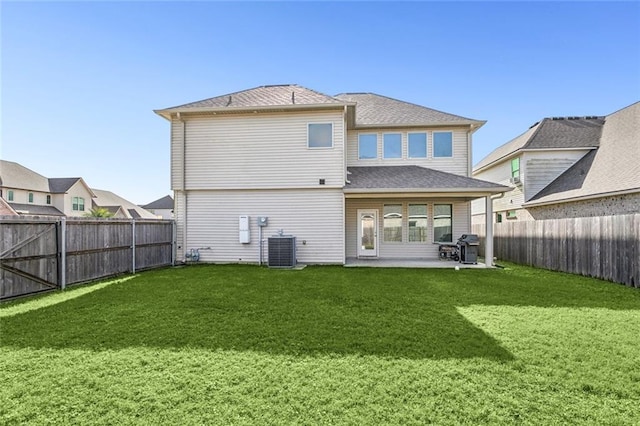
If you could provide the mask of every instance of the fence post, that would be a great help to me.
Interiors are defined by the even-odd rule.
[[[63,291],[66,287],[66,218],[62,217],[60,221],[60,244],[59,248],[60,252],[60,286]]]
[[[134,273],[135,275],[136,269],[136,234],[135,219],[132,219],[132,273]]]

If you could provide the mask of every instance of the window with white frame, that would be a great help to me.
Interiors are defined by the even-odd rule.
[[[391,205],[383,205],[383,242],[402,242],[402,222],[403,218],[402,211],[402,204],[395,204]]]
[[[383,136],[383,158],[388,159],[402,158],[402,134],[398,133],[384,133]]]
[[[408,158],[427,158],[427,133],[408,133]]]
[[[7,200],[10,201],[14,201],[14,191],[12,190],[8,190],[7,193]]]
[[[73,197],[72,200],[72,210],[75,211],[84,211],[85,209],[84,202],[84,198],[80,197]]]
[[[309,123],[308,126],[308,148],[329,148],[333,147],[333,123]]]
[[[358,147],[358,157],[360,160],[375,159],[377,158],[377,134],[359,134]]]
[[[452,204],[434,204],[433,221],[434,242],[445,242],[449,243],[453,242],[452,227]]]
[[[515,179],[519,179],[520,177],[520,159],[521,158],[517,157],[511,160],[511,173],[512,181]]]
[[[433,132],[433,157],[453,157],[453,147],[452,132]]]
[[[46,204],[49,205],[51,204],[51,195],[46,195]]]
[[[427,204],[408,204],[408,242],[427,242],[427,237],[428,223],[427,208]]]
[[[28,201],[29,203],[33,203],[34,201],[34,194],[30,192],[28,194]]]

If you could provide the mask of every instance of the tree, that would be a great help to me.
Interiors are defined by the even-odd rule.
[[[92,209],[87,213],[86,212],[85,216],[88,217],[109,218],[114,216],[114,214],[112,213],[107,209],[103,207],[97,207]]]

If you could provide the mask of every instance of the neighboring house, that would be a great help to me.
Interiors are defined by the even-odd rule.
[[[157,111],[171,123],[171,184],[174,192],[179,258],[196,248],[208,248],[201,252],[201,260],[212,262],[258,262],[261,258],[260,230],[265,238],[281,232],[297,236],[297,259],[304,263],[344,263],[350,258],[436,258],[439,242],[455,242],[460,235],[471,232],[470,200],[501,193],[509,187],[471,178],[471,136],[485,122],[455,115],[370,93],[345,94],[330,96],[296,85],[261,86],[260,87]],[[249,217],[247,230],[240,234],[241,216]],[[266,217],[266,227],[259,227],[259,217]]]
[[[19,214],[2,198],[0,198],[0,215],[3,216],[16,216]]]
[[[473,172],[474,177],[512,185],[514,189],[495,199],[493,203],[493,222],[511,220],[529,220],[566,217],[578,217],[633,213],[640,212],[640,103],[636,103],[605,117],[580,117],[546,118],[533,126],[522,135],[495,150],[477,164]],[[485,222],[485,204],[475,201],[473,205],[473,223]]]
[[[29,215],[72,216],[83,216],[90,208],[91,199],[95,196],[82,178],[61,178],[49,179],[15,162],[0,160],[0,189],[2,193],[2,197],[18,214]]]
[[[128,210],[133,209],[138,217],[155,218],[155,216],[114,194],[103,191],[92,190],[82,178],[47,178],[15,162],[0,160],[0,196],[15,213],[22,215],[81,217],[87,215],[94,206],[110,206],[109,209],[118,217],[134,217]]]
[[[105,208],[113,214],[115,218],[141,219],[157,219],[158,217],[139,206],[134,204],[127,200],[109,191],[94,189],[93,190],[96,196],[92,201],[94,208],[98,207]]]
[[[174,219],[174,214],[173,210],[174,208],[174,202],[173,198],[169,195],[165,196],[148,204],[141,206],[141,207],[162,219]]]

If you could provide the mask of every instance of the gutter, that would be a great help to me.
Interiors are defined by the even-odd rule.
[[[156,110],[153,112],[169,120],[172,114],[177,113],[181,113],[185,114],[190,113],[230,113],[249,112],[247,113],[262,111],[285,110],[323,109],[341,109],[348,106],[355,106],[355,103],[343,102],[345,103],[317,104],[297,104],[275,105],[251,106],[232,107],[234,106],[224,107],[179,107]]]

